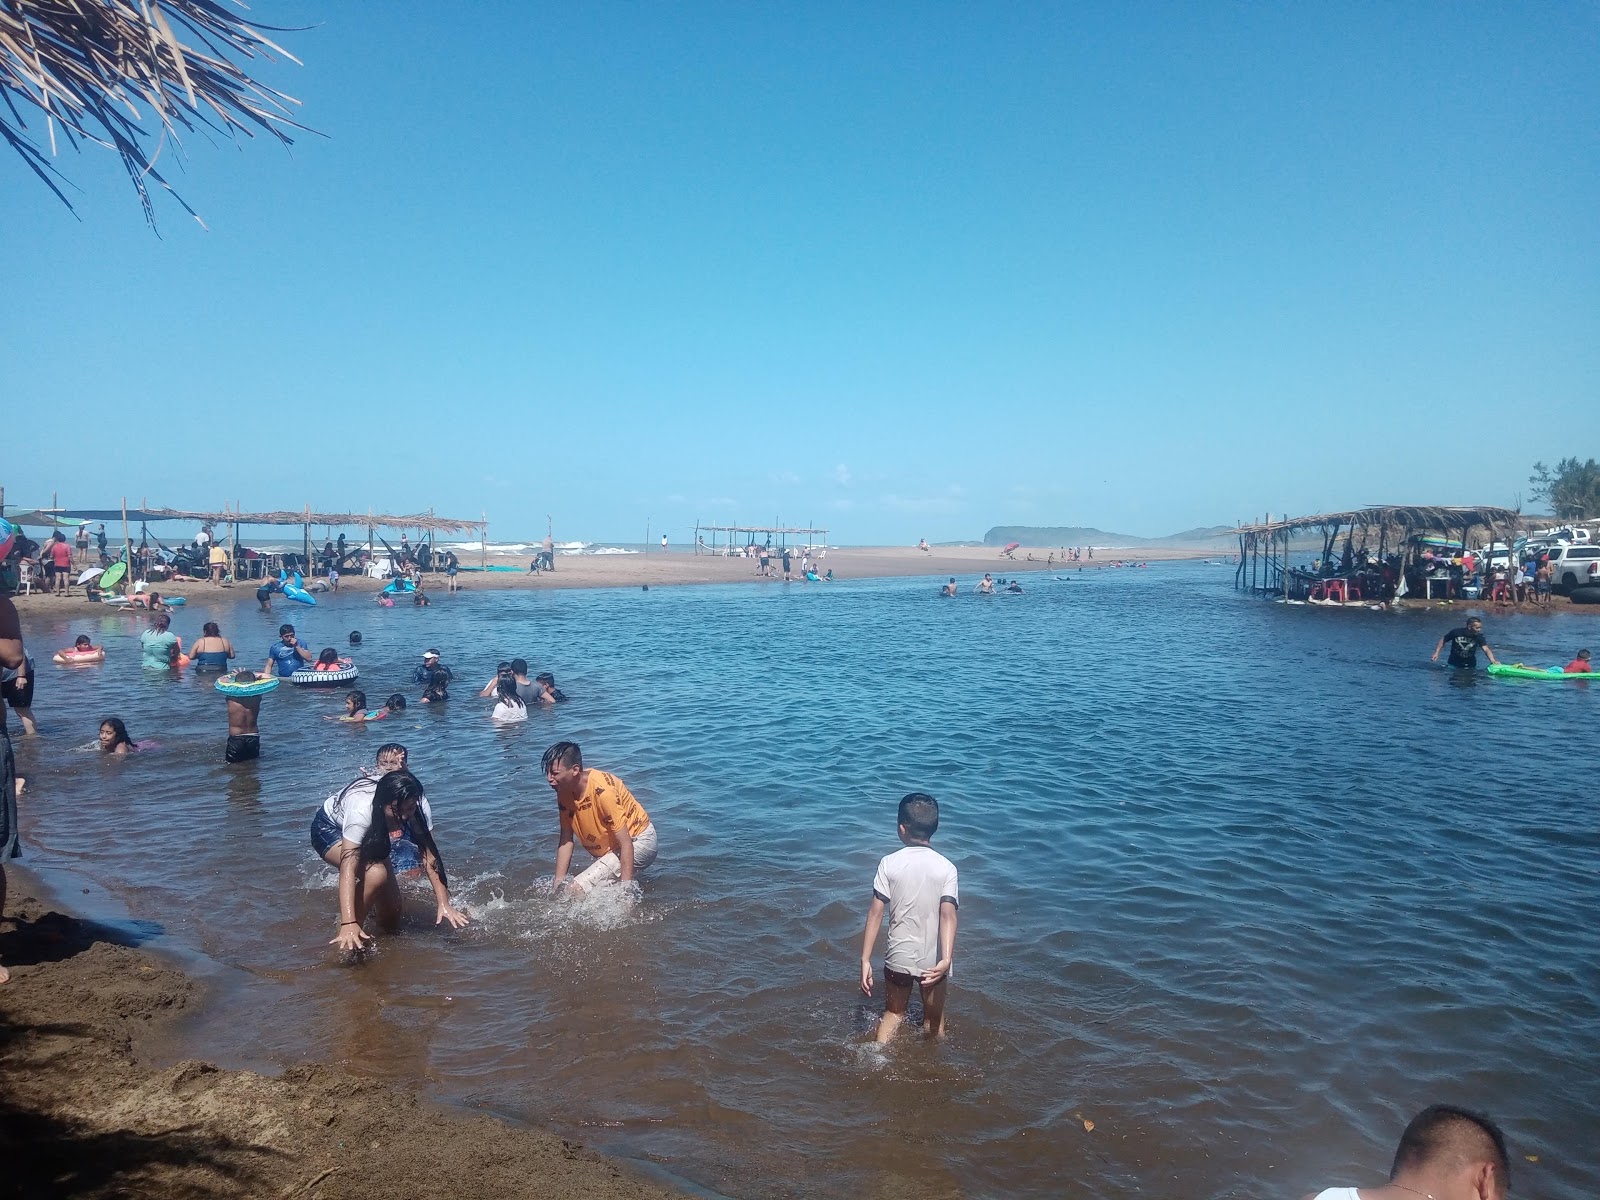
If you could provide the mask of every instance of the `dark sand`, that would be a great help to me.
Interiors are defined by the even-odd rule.
[[[621,1166],[559,1136],[425,1104],[416,1097],[324,1065],[301,1065],[273,1078],[192,1061],[158,1070],[141,1058],[140,1049],[173,1016],[199,999],[197,985],[162,959],[132,947],[125,932],[65,915],[38,899],[35,882],[16,868],[7,869],[12,891],[0,929],[0,958],[13,974],[0,996],[0,1194],[16,1198],[98,1197],[291,1197],[309,1200],[391,1196],[461,1200],[501,1200],[506,1197],[665,1198],[676,1194],[627,1174]]]

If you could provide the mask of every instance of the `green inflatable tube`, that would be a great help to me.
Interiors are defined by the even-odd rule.
[[[230,673],[218,679],[214,685],[215,690],[227,696],[240,697],[249,697],[263,695],[276,689],[279,685],[279,678],[275,676],[260,678],[248,683],[238,683],[234,681],[234,674]]]
[[[1491,664],[1488,668],[1488,673],[1495,676],[1550,681],[1580,681],[1589,680],[1597,677],[1590,673],[1566,673],[1559,667],[1544,669],[1532,668],[1521,665]]]

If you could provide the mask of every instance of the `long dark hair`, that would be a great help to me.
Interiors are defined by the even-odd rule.
[[[132,740],[122,719],[115,717],[109,717],[102,720],[101,727],[109,726],[113,729],[115,740],[109,750],[114,751],[118,745],[127,745],[130,750],[137,750],[137,744]]]
[[[425,797],[422,785],[409,770],[397,770],[384,775],[378,782],[373,795],[371,822],[358,850],[358,869],[373,863],[388,862],[391,850],[387,809],[391,805],[397,806],[410,799],[420,805]],[[431,857],[441,883],[448,888],[448,879],[444,863],[419,808],[401,828],[421,850],[425,861]]]
[[[517,682],[513,673],[509,669],[498,673],[497,678],[497,688],[496,697],[499,702],[507,704],[514,708],[525,708],[526,704],[517,692]]]

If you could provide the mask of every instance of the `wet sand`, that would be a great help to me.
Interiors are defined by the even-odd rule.
[[[413,1096],[331,1066],[299,1064],[274,1078],[190,1060],[157,1069],[140,1052],[170,1019],[201,1000],[199,987],[181,971],[134,946],[129,932],[72,917],[42,899],[39,883],[14,865],[7,869],[11,892],[0,928],[0,955],[13,977],[0,991],[0,1161],[5,1164],[0,1194],[19,1197],[291,1197],[315,1200],[391,1195],[458,1200],[581,1196],[588,1200],[661,1200],[677,1194],[629,1175],[620,1165],[556,1135],[428,1105]]]

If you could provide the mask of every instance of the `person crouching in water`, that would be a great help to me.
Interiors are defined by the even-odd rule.
[[[346,957],[366,949],[373,940],[363,927],[369,912],[375,913],[382,930],[392,933],[398,926],[403,906],[396,876],[419,867],[427,873],[436,898],[436,925],[447,922],[455,929],[466,925],[469,917],[451,904],[445,868],[433,837],[422,784],[404,767],[387,772],[375,783],[366,776],[353,782],[320,807],[311,827],[311,844],[327,863],[338,867],[339,930],[330,942]],[[385,746],[379,755],[381,764],[385,752],[403,748]]]
[[[636,873],[650,866],[657,856],[657,834],[647,813],[621,781],[607,772],[584,768],[580,746],[565,740],[552,745],[541,758],[547,781],[555,793],[559,812],[559,834],[552,890],[559,890],[566,881],[570,896],[580,897],[593,888],[612,883],[634,884]],[[567,882],[575,838],[597,859],[583,872]]]

